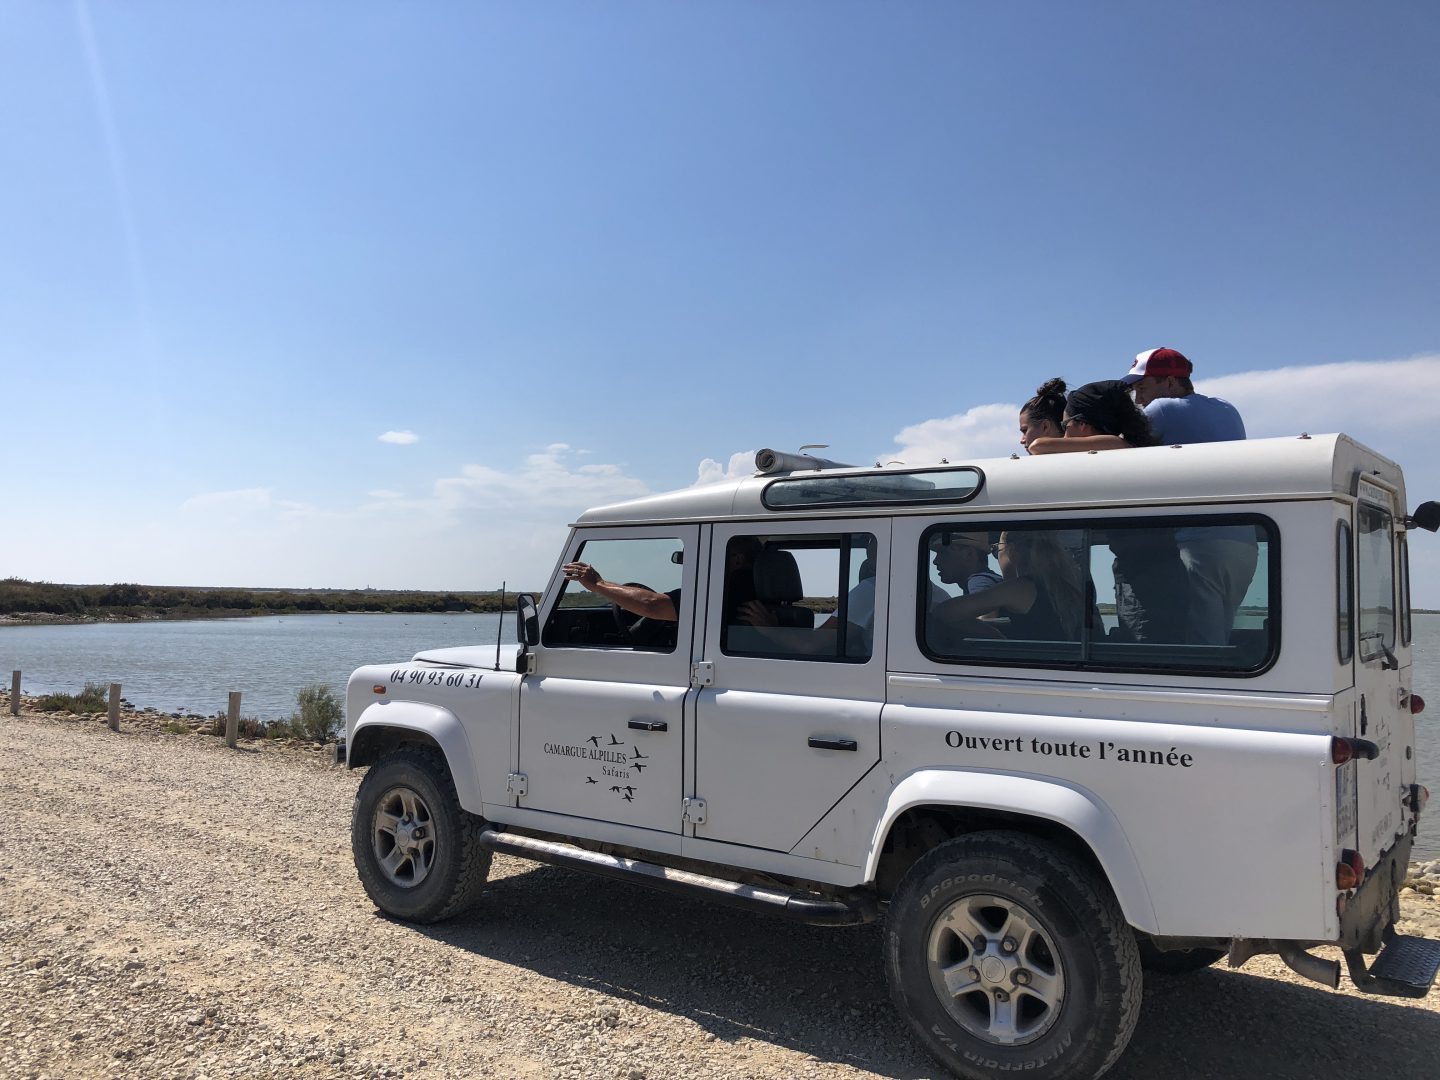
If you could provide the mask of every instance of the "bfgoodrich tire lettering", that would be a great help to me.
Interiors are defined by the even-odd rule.
[[[1081,862],[1055,846],[1021,833],[997,831],[970,834],[938,845],[910,867],[891,900],[885,938],[885,964],[893,1001],[927,1048],[959,1078],[987,1080],[1019,1073],[1056,1080],[1090,1080],[1109,1068],[1127,1045],[1138,1016],[1142,979],[1135,937],[1107,884]]]
[[[370,768],[357,791],[352,814],[352,854],[365,892],[382,912],[404,920],[429,924],[452,917],[474,904],[488,875],[492,855],[478,844],[481,821],[460,808],[454,784],[441,754],[428,748],[405,747],[387,756]]]

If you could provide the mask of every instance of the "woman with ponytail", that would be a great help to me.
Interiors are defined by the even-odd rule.
[[[1066,403],[1066,384],[1063,379],[1055,378],[1047,381],[1037,389],[1036,395],[1022,406],[1019,415],[1019,427],[1022,446],[1029,450],[1030,441],[1039,438],[1061,438],[1064,434],[1062,420]]]

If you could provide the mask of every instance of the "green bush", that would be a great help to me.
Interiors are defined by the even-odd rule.
[[[270,728],[274,726],[252,717],[240,716],[237,720],[237,737],[251,739],[271,737]],[[208,734],[224,738],[226,734],[228,718],[224,711],[219,711],[211,720]]]
[[[296,738],[307,739],[322,743],[334,738],[342,725],[343,711],[341,703],[331,688],[322,684],[315,684],[303,688],[296,693],[297,710],[288,721],[289,735]]]
[[[88,682],[78,694],[57,693],[41,696],[36,703],[37,710],[45,712],[63,712],[95,714],[108,712],[108,688],[105,684]]]

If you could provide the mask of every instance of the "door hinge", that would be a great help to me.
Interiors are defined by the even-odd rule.
[[[513,796],[520,797],[526,796],[528,792],[528,775],[520,772],[510,772],[507,778],[507,792]]]
[[[692,825],[700,825],[706,822],[706,803],[704,799],[694,797],[684,798],[682,805],[682,820]]]
[[[713,662],[707,661],[699,661],[692,664],[691,687],[705,687],[713,685],[714,677]]]
[[[537,669],[535,653],[526,651],[518,656],[516,665],[517,673],[524,674],[535,674]]]

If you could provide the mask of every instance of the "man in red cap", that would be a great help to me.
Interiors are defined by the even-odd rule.
[[[1258,553],[1254,526],[1204,526],[1176,530],[1176,546],[1186,569],[1189,591],[1187,639],[1190,643],[1221,646],[1228,644],[1235,617],[1256,571]],[[1195,393],[1190,378],[1194,365],[1179,351],[1163,347],[1140,353],[1123,381],[1131,387],[1136,404],[1142,407],[1161,445],[1242,440],[1247,436],[1239,412],[1228,401]]]
[[[1139,353],[1129,372],[1121,381],[1130,386],[1136,403],[1143,409],[1161,445],[1238,440],[1246,439],[1244,424],[1237,410],[1228,401],[1195,393],[1190,377],[1194,365],[1178,350],[1162,347]]]

